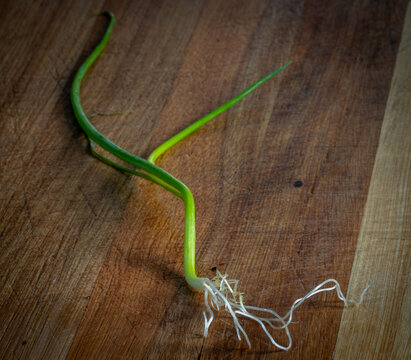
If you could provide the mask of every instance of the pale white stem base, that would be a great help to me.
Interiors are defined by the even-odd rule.
[[[203,313],[205,322],[204,336],[206,337],[214,317],[213,309],[218,311],[222,308],[231,314],[238,338],[241,342],[241,334],[243,334],[248,345],[251,349],[251,344],[247,334],[237,319],[239,315],[249,318],[257,322],[261,327],[273,345],[282,350],[289,350],[292,345],[292,340],[289,329],[289,326],[292,320],[294,310],[300,306],[303,302],[312,296],[322,292],[336,290],[338,298],[342,300],[347,307],[351,303],[358,305],[362,303],[364,295],[371,285],[368,285],[361,294],[359,301],[349,300],[342,293],[339,283],[334,279],[329,279],[314,288],[303,297],[295,301],[286,315],[282,317],[273,310],[251,306],[244,305],[242,293],[238,292],[238,280],[231,280],[227,279],[227,275],[223,275],[217,271],[217,275],[212,279],[204,279],[204,298],[206,309]],[[288,344],[283,346],[276,342],[270,332],[268,331],[267,326],[274,330],[284,330],[288,339]],[[250,312],[250,311],[267,313],[267,316],[259,316]]]

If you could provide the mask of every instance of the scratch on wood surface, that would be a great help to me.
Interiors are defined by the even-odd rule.
[[[91,210],[95,217],[97,217],[97,214],[93,206],[81,186],[78,186],[78,188],[84,199],[87,204]]]
[[[24,208],[26,212],[30,226],[32,233],[34,230],[34,228],[32,222],[32,216],[28,201],[26,192],[23,188],[24,204]]]

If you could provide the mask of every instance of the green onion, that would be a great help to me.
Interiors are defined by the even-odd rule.
[[[336,290],[338,297],[347,305],[351,303],[360,304],[369,286],[362,292],[359,302],[348,300],[343,295],[338,282],[333,279],[328,279],[313,289],[303,297],[295,301],[286,315],[282,317],[272,310],[244,305],[242,294],[237,290],[238,280],[229,279],[218,271],[216,277],[212,279],[197,277],[195,269],[195,208],[193,195],[186,185],[155,164],[155,160],[167,150],[192,133],[212,119],[228,109],[249,94],[266,81],[288,66],[289,62],[272,72],[226,103],[194,123],[156,148],[146,160],[130,153],[118,146],[103,135],[93,126],[83,110],[80,99],[80,90],[82,81],[88,70],[104,49],[111,35],[115,21],[114,14],[106,12],[110,20],[106,31],[101,41],[77,71],[73,81],[70,94],[73,110],[78,122],[87,136],[92,154],[107,164],[123,172],[135,175],[151,181],[182,199],[185,205],[184,269],[186,282],[194,289],[204,291],[204,298],[206,309],[203,313],[205,322],[204,335],[207,336],[209,328],[214,318],[213,310],[223,309],[231,315],[239,341],[243,335],[247,343],[251,347],[249,339],[238,319],[239,315],[254,320],[259,324],[273,345],[283,350],[291,349],[292,341],[288,327],[291,323],[294,310],[310,297],[320,292]],[[282,345],[276,342],[267,328],[277,330],[284,330],[288,339],[288,345]],[[129,168],[98,153],[95,148],[95,143],[118,159],[123,161],[140,171]],[[264,312],[268,316],[261,316]]]

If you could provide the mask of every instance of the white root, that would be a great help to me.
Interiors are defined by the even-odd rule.
[[[238,338],[241,342],[241,334],[243,334],[248,345],[251,349],[251,344],[247,334],[239,322],[238,317],[240,315],[256,321],[262,328],[273,345],[282,350],[289,350],[292,345],[292,339],[288,328],[292,320],[294,310],[298,308],[303,302],[312,296],[322,292],[336,290],[338,298],[342,300],[347,307],[351,303],[359,305],[363,302],[364,295],[371,285],[368,285],[361,294],[359,301],[349,300],[342,293],[339,283],[334,279],[329,279],[314,288],[303,297],[295,301],[286,315],[282,317],[273,310],[251,306],[244,305],[243,300],[243,294],[238,291],[238,280],[231,280],[227,279],[227,275],[222,275],[218,270],[216,275],[212,280],[208,279],[204,279],[204,298],[206,309],[203,313],[205,322],[204,336],[206,337],[210,326],[214,318],[213,309],[220,312],[220,307],[231,314]],[[267,325],[274,330],[284,330],[288,339],[288,345],[283,346],[276,342],[271,334],[267,329]],[[250,312],[251,311],[267,313],[267,316],[258,316]],[[328,287],[323,287],[327,285],[332,285]]]

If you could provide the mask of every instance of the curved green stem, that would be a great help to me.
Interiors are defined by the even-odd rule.
[[[70,96],[73,109],[76,119],[89,139],[118,158],[138,169],[143,170],[151,176],[150,181],[154,178],[162,180],[160,185],[169,190],[168,186],[177,190],[181,195],[185,204],[185,231],[184,254],[184,261],[185,277],[190,286],[198,290],[203,290],[204,279],[197,277],[195,270],[195,211],[193,195],[186,185],[162,169],[148,161],[132,154],[123,149],[111,141],[99,132],[91,123],[87,117],[82,107],[80,99],[80,94],[81,82],[89,69],[104,49],[110,37],[116,19],[112,13],[105,13],[109,16],[110,21],[106,31],[101,41],[81,66],[76,73],[71,87]],[[119,164],[115,163],[117,165],[110,164],[118,168]],[[135,175],[142,176],[137,171]],[[166,187],[161,184],[166,183]]]

